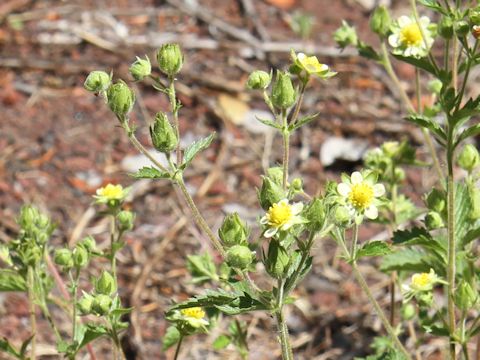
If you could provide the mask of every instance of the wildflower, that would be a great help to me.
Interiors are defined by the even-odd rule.
[[[434,41],[433,37],[434,34],[430,27],[430,19],[424,16],[419,19],[419,25],[413,17],[401,16],[392,27],[392,33],[388,39],[390,45],[394,48],[392,53],[409,57],[421,58],[427,56],[430,49]]]
[[[413,291],[420,292],[432,291],[434,285],[440,281],[433,269],[430,269],[429,273],[417,273],[412,276],[410,286],[409,284],[409,289]]]
[[[125,198],[128,193],[129,188],[124,189],[120,184],[117,185],[109,184],[104,187],[100,188],[96,190],[96,194],[94,197],[97,203],[104,204],[111,203],[115,203],[119,202]]]
[[[276,203],[274,203],[269,209],[264,217],[260,221],[261,224],[267,225],[268,229],[265,231],[264,236],[268,238],[272,237],[279,231],[285,231],[294,225],[303,223],[306,221],[299,216],[299,214],[303,208],[303,204],[301,203],[289,204],[288,199],[284,199]]]
[[[206,326],[209,324],[207,320],[203,318],[205,318],[205,313],[202,309],[201,307],[193,307],[189,308],[181,309],[180,312],[182,319],[183,320],[187,322],[190,326],[194,328],[198,328]]]
[[[296,54],[293,50],[291,53],[292,60],[295,66],[299,68],[300,70],[304,70],[307,74],[312,75],[316,75],[321,78],[326,78],[334,76],[337,73],[330,71],[330,70],[328,65],[320,63],[316,56],[308,56],[303,53]]]
[[[363,214],[370,219],[376,219],[378,216],[378,210],[376,206],[376,198],[382,196],[385,192],[385,187],[381,184],[375,184],[371,176],[364,177],[360,172],[353,172],[349,180],[348,176],[344,181],[337,186],[337,191],[344,199],[347,205],[354,214],[359,215],[357,223],[361,222]]]

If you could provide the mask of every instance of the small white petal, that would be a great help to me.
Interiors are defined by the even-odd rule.
[[[352,184],[358,184],[362,182],[363,181],[363,177],[361,173],[357,171],[355,172],[353,172],[351,176],[351,180]]]
[[[393,34],[389,36],[388,40],[389,44],[393,47],[397,47],[400,46],[400,39],[398,34]]]
[[[383,184],[375,184],[373,188],[374,192],[374,196],[377,197],[383,196],[385,193],[385,188]]]
[[[260,224],[266,224],[268,223],[268,219],[267,216],[265,216],[260,219]]]
[[[374,205],[372,205],[365,210],[365,215],[370,219],[376,219],[378,216],[378,210],[376,206]]]
[[[351,190],[351,186],[348,184],[344,183],[340,183],[339,185],[338,183],[337,189],[338,193],[342,196],[347,197],[349,194]]]
[[[426,27],[427,26],[430,24],[430,19],[426,16],[422,16],[419,20],[420,24]]]
[[[306,57],[307,56],[303,53],[299,53],[297,54],[297,58],[299,61],[303,61]]]
[[[294,221],[290,221],[288,222],[282,226],[281,225],[281,230],[284,231],[288,230],[288,229],[294,225],[295,225],[295,222]]]
[[[295,203],[291,205],[291,210],[293,215],[298,215],[303,209],[303,203],[298,202],[300,203]]]
[[[412,23],[414,20],[409,17],[405,15],[404,15],[400,17],[397,22],[398,22],[398,25],[402,28]]]
[[[276,228],[271,228],[266,231],[265,230],[264,237],[269,238],[273,237],[277,232],[279,230]]]
[[[277,203],[280,205],[284,205],[284,204],[288,205],[289,202],[288,199],[283,199]]]

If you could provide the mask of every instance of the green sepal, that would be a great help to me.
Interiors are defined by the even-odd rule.
[[[19,291],[23,292],[28,290],[26,284],[24,277],[16,271],[7,269],[0,269],[0,292]]]

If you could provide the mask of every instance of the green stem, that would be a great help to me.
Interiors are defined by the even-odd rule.
[[[452,87],[454,88],[455,92],[457,91],[458,83],[458,74],[457,70],[458,66],[458,59],[459,55],[458,48],[458,38],[454,35],[453,41],[452,68],[451,70],[452,74]]]
[[[116,260],[116,252],[114,248],[115,247],[116,235],[116,218],[115,214],[111,214],[110,225],[110,242],[111,270],[113,278],[115,282],[115,288],[119,287],[118,286],[117,281]]]
[[[178,106],[176,97],[176,93],[174,83],[175,80],[172,76],[169,80],[169,87],[168,94],[172,113],[174,121],[174,126],[176,133],[177,141],[176,152],[177,162],[177,166],[180,166],[182,158],[180,148],[180,134],[178,114]]]
[[[282,118],[283,128],[282,132],[283,138],[283,183],[282,181],[283,189],[285,190],[287,189],[288,177],[289,155],[289,141],[290,133],[288,129],[288,126],[286,114],[285,110],[282,110]]]
[[[382,309],[374,297],[370,290],[370,288],[363,277],[358,268],[356,261],[352,261],[352,268],[355,276],[360,286],[367,296],[367,297],[372,304],[384,327],[387,332],[396,345],[399,350],[404,354],[407,359],[411,359],[411,356],[400,341],[392,326],[390,324]]]
[[[290,342],[288,328],[285,322],[283,314],[283,305],[282,308],[278,309],[275,313],[277,323],[277,327],[279,332],[281,346],[282,358],[284,360],[293,360],[293,353]]]
[[[351,252],[351,256],[354,260],[356,258],[357,250],[358,236],[359,226],[355,223],[353,232],[352,237]]]
[[[162,171],[167,172],[169,171],[154,158],[151,154],[138,140],[135,136],[126,122],[123,125],[123,126],[131,142],[137,150],[148,158],[156,167]]]
[[[174,358],[173,360],[177,360],[180,352],[180,350],[184,336],[183,338],[183,334],[182,336],[181,334],[179,340],[177,344],[175,353]]]
[[[291,118],[290,123],[293,124],[297,121],[300,110],[303,102],[304,96],[304,95],[309,79],[305,79],[307,80],[303,80],[302,83],[298,100],[295,106],[295,108]]]
[[[73,308],[72,315],[72,342],[75,341],[76,328],[77,324],[77,300],[78,284],[80,272],[78,268],[76,270],[75,277],[72,277],[70,272],[70,276],[72,281],[72,304]]]
[[[289,286],[285,288],[285,296],[288,296],[291,291],[296,287],[298,279],[307,259],[310,254],[310,250],[313,244],[315,236],[315,232],[311,232],[308,239],[303,252],[302,253],[302,257],[299,265],[297,269],[293,274],[291,279],[293,279],[289,282]]]
[[[467,64],[462,84],[457,100],[456,111],[460,108],[465,91],[466,87],[466,86],[472,65],[472,60],[474,59],[476,51],[477,51],[479,41],[477,40],[476,40],[472,51],[468,56]]]
[[[30,265],[27,270],[27,283],[28,293],[29,307],[30,319],[32,334],[32,338],[30,343],[31,349],[30,359],[33,360],[36,358],[35,351],[36,353],[36,335],[37,331],[36,320],[35,308],[34,281],[34,270]]]
[[[178,176],[178,179],[176,179],[176,183],[184,197],[191,211],[195,222],[202,230],[207,236],[210,240],[216,249],[222,256],[224,258],[226,258],[226,253],[221,243],[214,234],[196,206],[194,201],[189,193],[181,176]]]

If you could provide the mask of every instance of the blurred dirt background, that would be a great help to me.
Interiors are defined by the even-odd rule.
[[[254,221],[261,213],[255,190],[265,167],[281,162],[281,141],[254,118],[267,110],[259,94],[245,90],[245,80],[253,69],[285,68],[291,48],[316,55],[340,74],[328,82],[314,81],[306,96],[303,114],[319,112],[319,119],[293,137],[291,176],[303,176],[307,193],[318,194],[327,179],[338,179],[341,171],[350,172],[360,166],[363,152],[387,140],[408,138],[423,157],[425,151],[420,133],[402,121],[402,109],[381,66],[359,59],[353,51],[338,51],[331,37],[343,18],[355,26],[364,40],[376,41],[368,32],[368,18],[376,0],[138,0],[94,1],[2,0],[0,10],[0,241],[9,241],[17,232],[15,216],[23,203],[34,203],[50,214],[58,226],[51,244],[71,244],[90,233],[103,246],[107,246],[107,223],[96,215],[91,198],[97,188],[110,182],[134,186],[128,205],[137,213],[136,228],[126,236],[128,244],[119,258],[120,294],[125,305],[135,307],[124,344],[129,359],[171,359],[173,352],[161,353],[161,340],[167,325],[162,316],[172,299],[181,301],[203,290],[191,284],[185,265],[185,255],[212,251],[208,242],[192,222],[187,209],[166,181],[135,181],[126,175],[146,162],[130,145],[102,100],[83,90],[83,81],[90,70],[114,71],[114,78],[130,79],[127,66],[138,56],[148,55],[154,64],[155,49],[165,42],[180,42],[187,62],[178,78],[179,97],[184,106],[180,112],[181,130],[186,144],[215,130],[219,135],[213,146],[201,155],[187,174],[188,185],[211,226],[217,229],[226,212],[237,211],[252,224],[254,237],[260,233]],[[339,259],[333,242],[326,240],[316,243],[314,268],[296,293],[300,300],[289,307],[288,320],[297,359],[350,359],[368,354],[371,339],[382,332],[380,324],[350,273],[349,266]],[[29,336],[27,301],[23,294],[0,294],[0,334],[19,343]],[[250,359],[274,359],[280,356],[272,319],[261,313],[242,317],[249,322]],[[131,118],[139,125],[138,136],[149,148],[148,124],[157,110],[167,109],[167,100],[146,83],[133,84],[139,97]],[[215,353],[210,345],[226,326],[226,321],[215,333],[188,338],[180,357],[184,359],[237,359],[232,347]],[[361,264],[379,301],[387,307],[388,278],[376,272],[375,262]],[[409,171],[405,189],[418,202],[431,174],[428,169]],[[313,17],[314,23],[310,36],[302,39],[292,28],[299,13]],[[54,358],[53,338],[42,319],[39,351],[47,358]],[[362,240],[388,238],[381,227],[369,226],[361,233]],[[409,66],[396,65],[403,82],[410,92],[414,73]],[[110,343],[98,340],[93,345],[99,359],[106,358]],[[387,2],[395,13],[406,13],[407,1]],[[434,359],[438,354],[436,345],[425,341],[421,348]],[[61,312],[54,312],[59,323],[67,323]],[[99,264],[89,272],[94,277],[104,264]]]

